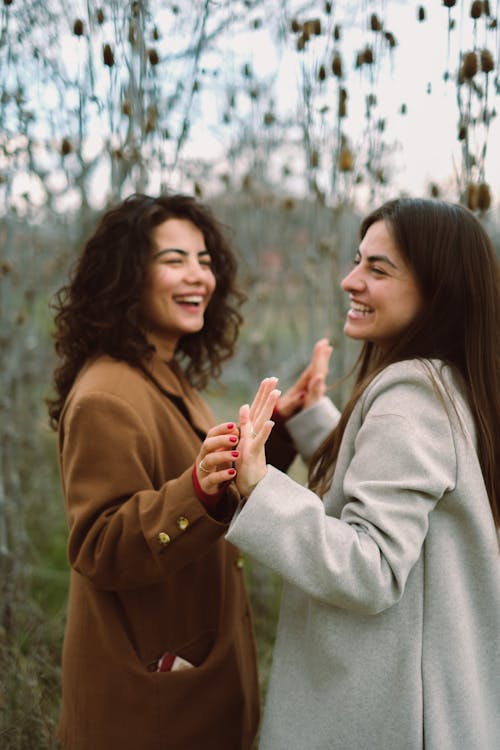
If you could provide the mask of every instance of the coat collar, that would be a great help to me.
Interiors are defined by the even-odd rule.
[[[206,433],[214,424],[214,416],[199,394],[188,382],[177,360],[164,361],[155,350],[152,355],[144,364],[144,368],[152,377],[160,387],[160,390],[166,391],[165,398],[169,395],[181,400],[188,412],[193,426],[202,433]]]

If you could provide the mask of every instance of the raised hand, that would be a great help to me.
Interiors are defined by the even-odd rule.
[[[263,477],[267,471],[264,447],[274,424],[270,419],[281,392],[275,388],[278,378],[267,378],[262,381],[251,405],[245,404],[240,409],[240,440],[238,448],[240,454],[236,464],[237,471],[235,481],[240,494],[247,497],[255,486]]]
[[[310,363],[305,369],[294,384],[280,397],[277,403],[277,408],[281,416],[285,418],[291,417],[300,410],[316,403],[324,394],[326,390],[326,379],[328,374],[329,362],[333,349],[326,338],[317,341],[314,347]]]

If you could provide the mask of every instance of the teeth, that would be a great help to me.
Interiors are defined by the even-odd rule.
[[[202,296],[197,295],[193,295],[191,296],[177,297],[176,300],[178,302],[193,304],[199,304],[202,302],[203,298]]]
[[[357,312],[364,313],[371,312],[371,308],[365,305],[353,302],[352,304],[351,302],[351,309]]]

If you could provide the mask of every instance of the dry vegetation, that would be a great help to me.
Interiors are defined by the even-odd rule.
[[[59,663],[67,584],[66,533],[56,466],[55,436],[48,429],[44,406],[53,367],[49,298],[64,279],[76,250],[102,206],[133,191],[186,190],[205,198],[233,231],[240,256],[241,282],[248,295],[239,354],[226,370],[223,390],[212,388],[208,396],[221,419],[231,416],[264,374],[277,374],[286,386],[307,359],[313,340],[329,334],[335,345],[332,380],[346,373],[354,355],[340,333],[344,304],[337,285],[356,244],[359,199],[378,202],[392,194],[393,161],[383,97],[377,85],[384,66],[397,63],[398,45],[385,2],[336,3],[259,0],[173,2],[146,0],[77,3],[58,0],[0,0],[0,307],[2,322],[0,337],[0,746],[6,750],[52,749],[60,688]],[[453,186],[429,185],[430,194],[462,201],[483,218],[499,246],[499,231],[488,180],[488,136],[499,95],[497,20],[488,2],[445,2],[413,6],[410,22],[425,28],[428,12],[448,16],[448,68],[440,72],[456,92],[456,131],[450,134],[450,145],[458,148]],[[299,101],[294,113],[280,108],[274,72],[260,73],[250,50],[243,65],[225,40],[244,31],[256,36],[269,33],[276,47],[297,59]],[[248,572],[259,645],[264,692],[281,584],[261,568],[249,564]],[[216,102],[218,139],[224,144],[224,159],[194,158],[190,152],[209,102]],[[363,122],[353,123],[349,111],[357,96],[365,99]],[[457,48],[457,25],[472,28],[471,46]],[[350,37],[362,28],[364,39],[352,58]],[[402,100],[398,117],[412,116]],[[346,384],[335,393],[339,403],[344,399]],[[298,463],[293,470],[303,479],[304,470]]]

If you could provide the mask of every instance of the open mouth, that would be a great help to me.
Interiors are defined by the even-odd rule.
[[[185,296],[180,296],[174,297],[174,301],[178,304],[183,306],[194,307],[200,307],[204,301],[204,297],[201,295],[187,295]]]
[[[353,317],[359,318],[364,317],[374,312],[373,308],[363,304],[359,303],[351,302],[351,305],[348,314]]]

